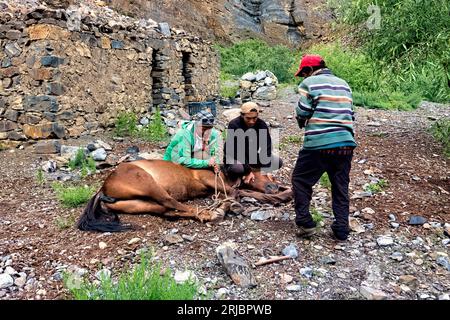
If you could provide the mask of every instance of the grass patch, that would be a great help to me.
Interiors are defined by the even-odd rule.
[[[148,125],[142,128],[139,132],[139,136],[146,141],[157,142],[166,140],[168,137],[168,133],[165,125],[162,119],[161,114],[159,108],[157,108],[153,118]]]
[[[239,90],[239,86],[226,86],[222,84],[221,87],[220,92],[220,96],[224,98],[235,98],[238,90]]]
[[[257,70],[269,70],[274,73],[280,82],[289,83],[296,83],[293,75],[292,66],[296,61],[296,52],[285,46],[280,45],[274,46],[269,46],[265,41],[254,39],[238,42],[232,46],[227,47],[219,46],[215,47],[219,51],[221,58],[221,70],[224,78],[229,77],[238,76],[239,77],[248,72],[254,72]]]
[[[89,173],[92,173],[96,171],[96,164],[94,159],[90,156],[86,156],[85,152],[83,148],[79,148],[74,158],[69,161],[68,166],[71,170],[74,170],[78,168],[80,169],[81,176],[82,178],[86,177]]]
[[[56,194],[58,199],[62,205],[66,207],[73,208],[77,207],[88,202],[95,192],[96,188],[92,186],[66,186],[61,183],[56,183],[56,182],[51,185]]]
[[[150,254],[142,256],[139,264],[130,271],[124,271],[114,280],[108,277],[103,277],[98,285],[83,280],[75,287],[69,283],[70,275],[65,274],[64,279],[65,286],[68,288],[73,299],[78,300],[192,300],[198,297],[199,284],[191,280],[182,284],[177,284],[167,269],[162,270],[160,263],[151,260]]]
[[[44,172],[42,168],[39,168],[36,173],[35,180],[36,178],[36,183],[40,185],[43,185],[45,183],[45,179]]]
[[[386,180],[382,179],[375,183],[371,183],[367,185],[364,189],[365,191],[370,192],[373,194],[379,193],[383,191],[384,189],[388,187],[388,183]]]
[[[132,112],[120,112],[115,122],[114,134],[119,137],[123,137],[128,136],[135,137],[139,131],[137,126],[137,122],[138,120],[136,115]]]
[[[314,222],[319,226],[321,225],[319,224],[323,221],[323,217],[318,210],[314,207],[311,210],[311,214]]]
[[[115,122],[115,127],[114,134],[119,137],[126,137],[139,138],[146,141],[155,142],[164,141],[168,138],[168,134],[167,129],[161,116],[160,110],[161,109],[157,108],[154,115],[152,120],[150,120],[149,124],[145,126],[140,128],[138,125],[138,118],[134,113],[130,112],[120,113],[118,117]]]
[[[63,217],[57,217],[55,220],[55,224],[58,228],[61,231],[67,229],[71,227],[75,224],[76,219],[74,215],[69,215],[71,216]]]
[[[331,191],[331,184],[328,174],[326,172],[321,176],[320,180],[320,184],[325,188]]]
[[[433,124],[429,130],[435,139],[442,144],[445,156],[450,158],[450,119],[442,119],[437,121]]]

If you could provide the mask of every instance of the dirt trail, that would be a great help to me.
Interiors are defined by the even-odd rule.
[[[356,139],[359,145],[355,152],[351,176],[350,195],[356,195],[370,180],[385,179],[389,184],[381,193],[351,201],[351,214],[366,231],[362,233],[352,233],[348,242],[340,245],[330,238],[331,210],[329,190],[316,186],[313,201],[318,211],[323,213],[323,223],[318,236],[310,240],[296,239],[294,232],[292,203],[275,208],[276,218],[264,221],[254,221],[247,217],[229,217],[220,225],[211,225],[185,220],[171,221],[155,216],[122,216],[122,220],[143,227],[139,230],[118,234],[83,233],[72,227],[63,230],[56,224],[61,217],[76,219],[82,209],[67,209],[60,206],[49,183],[43,186],[38,185],[35,178],[38,166],[44,162],[30,147],[0,152],[0,274],[15,271],[16,284],[0,290],[0,299],[51,299],[67,297],[61,279],[62,270],[69,268],[88,273],[91,278],[103,267],[111,270],[114,276],[126,263],[136,260],[136,251],[145,247],[152,247],[157,257],[173,270],[192,270],[214,294],[221,288],[225,288],[227,293],[216,298],[231,299],[361,299],[361,285],[381,290],[391,299],[446,299],[450,292],[449,271],[442,264],[443,259],[448,262],[449,245],[444,234],[444,223],[450,223],[450,163],[442,154],[442,149],[425,130],[436,117],[449,116],[449,107],[426,103],[414,112],[398,112],[357,109]],[[240,289],[226,276],[215,255],[215,248],[226,239],[237,243],[240,253],[250,262],[257,262],[262,256],[279,255],[282,249],[291,243],[295,244],[299,252],[299,258],[255,268],[259,284],[256,289]],[[290,119],[297,97],[291,92],[284,99],[272,102],[263,114],[263,118],[281,125],[281,155],[286,165],[276,175],[287,184],[300,147],[297,137],[302,135],[294,119]],[[168,245],[162,240],[170,231],[193,237],[193,241],[185,240],[182,244]],[[121,155],[131,142],[116,143],[106,136],[98,137],[112,144],[114,153]],[[420,215],[429,221],[424,227],[407,225],[411,215]],[[394,244],[380,247],[376,239],[382,235],[390,235]],[[102,180],[108,171],[87,178],[88,185]],[[151,144],[138,144],[142,151],[151,151]],[[74,145],[89,142],[91,138],[66,143]],[[394,229],[389,214],[394,215],[398,227]],[[283,284],[286,275],[292,276],[292,282]],[[407,282],[403,275],[412,275],[414,280]],[[139,238],[139,242],[128,244],[131,238]],[[99,241],[107,244],[106,248],[100,250]]]

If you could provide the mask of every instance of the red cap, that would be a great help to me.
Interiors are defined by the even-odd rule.
[[[304,55],[301,60],[299,67],[299,68],[295,74],[295,76],[299,76],[299,75],[304,67],[315,67],[320,66],[323,60],[323,58],[319,55]]]

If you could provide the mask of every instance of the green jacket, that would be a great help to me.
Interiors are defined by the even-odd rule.
[[[163,159],[167,161],[178,163],[189,168],[199,169],[208,167],[209,159],[198,159],[192,157],[195,144],[195,128],[196,130],[195,122],[187,122],[182,125],[182,127],[173,137],[167,148]],[[210,137],[208,143],[210,157],[216,156],[216,160],[218,160],[217,154],[218,150],[218,141],[219,133],[216,129],[212,128]]]

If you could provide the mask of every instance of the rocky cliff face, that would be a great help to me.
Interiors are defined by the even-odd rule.
[[[106,4],[123,13],[140,17],[147,17],[162,22],[167,22],[171,25],[199,35],[205,38],[225,42],[233,42],[249,38],[261,38],[273,44],[282,44],[297,47],[306,40],[321,37],[324,33],[324,23],[330,19],[329,14],[324,9],[325,0],[155,0],[151,1],[141,0],[105,0]]]

